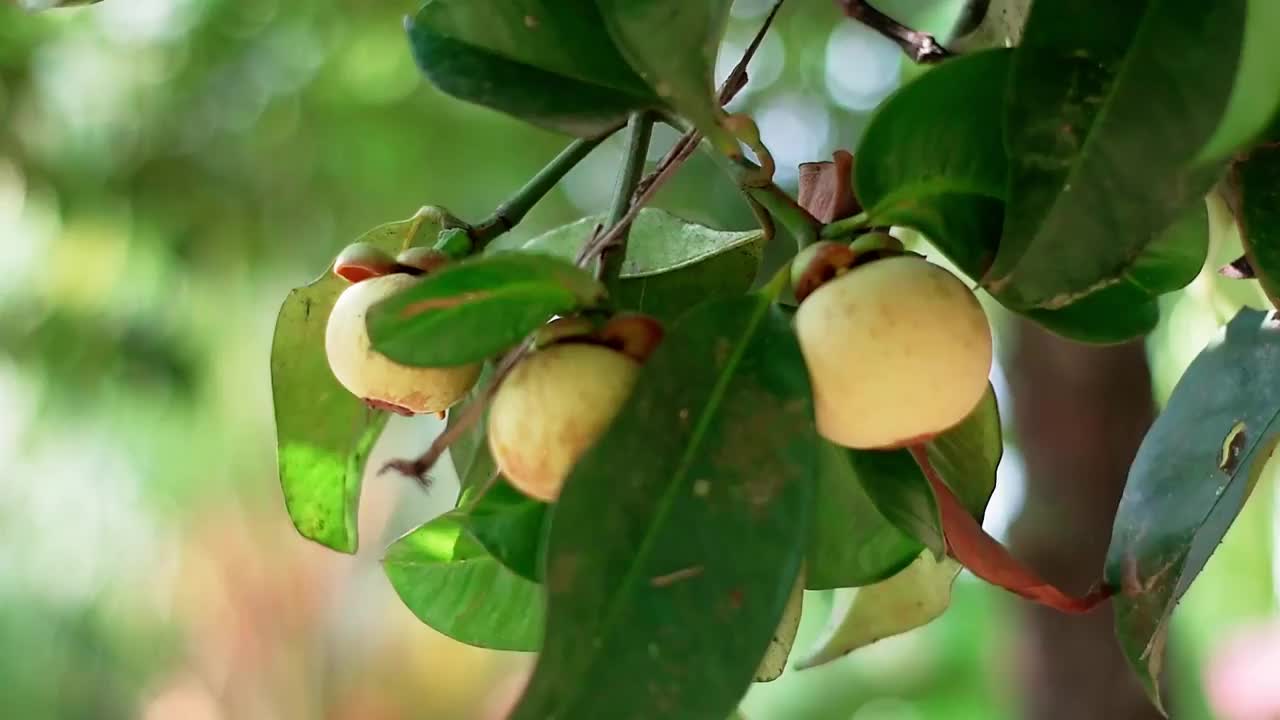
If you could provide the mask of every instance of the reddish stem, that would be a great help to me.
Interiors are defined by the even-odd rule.
[[[1011,555],[1007,549],[985,531],[974,517],[966,510],[952,491],[942,480],[929,459],[926,446],[917,443],[908,449],[931,485],[937,498],[945,537],[949,554],[978,577],[1030,600],[1066,613],[1078,614],[1088,612],[1113,595],[1116,590],[1101,583],[1083,597],[1073,596],[1041,578],[1036,572]]]

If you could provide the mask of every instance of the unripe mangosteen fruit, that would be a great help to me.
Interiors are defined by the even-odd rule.
[[[618,351],[595,343],[570,341],[551,345],[532,354],[519,363],[499,389],[490,408],[488,422],[488,441],[498,469],[513,486],[532,497],[544,501],[554,501],[566,478],[583,453],[603,434],[630,394],[640,370],[639,362]]]
[[[481,368],[479,364],[445,368],[428,368],[409,366],[394,361],[372,348],[366,325],[367,310],[378,302],[415,284],[420,278],[398,272],[354,283],[340,295],[331,312],[326,329],[325,348],[330,367],[335,377],[346,389],[372,406],[406,415],[443,411],[463,398],[478,378]]]
[[[902,254],[855,265],[813,290],[803,301],[795,317],[795,328],[811,377],[819,433],[836,444],[857,449],[894,448],[922,442],[956,425],[972,411],[987,391],[992,359],[991,333],[984,311],[973,294],[958,277],[914,254]]]

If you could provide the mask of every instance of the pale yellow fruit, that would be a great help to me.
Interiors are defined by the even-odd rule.
[[[639,372],[639,363],[617,351],[598,345],[571,342],[553,345],[533,354],[518,364],[497,393],[490,409],[488,424],[488,441],[498,468],[513,486],[530,496],[545,501],[555,500],[568,474],[581,456],[603,433],[630,394]]]
[[[991,332],[985,314],[972,292],[955,276],[913,254],[873,261],[855,268],[823,285],[805,299],[795,317],[795,328],[811,377],[818,431],[838,445],[860,449],[898,447],[923,441],[954,426],[972,411],[987,390],[992,360]]]
[[[325,347],[329,365],[336,379],[350,392],[373,406],[405,414],[428,413],[443,411],[463,398],[481,373],[479,364],[448,368],[421,368],[400,364],[373,350],[366,326],[367,311],[372,305],[419,282],[419,278],[405,274],[392,274],[365,280],[352,285],[341,294],[331,311],[326,328]]]

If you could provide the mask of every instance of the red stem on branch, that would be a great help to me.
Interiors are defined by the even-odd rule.
[[[900,23],[863,0],[836,0],[847,17],[858,21],[894,42],[916,63],[934,63],[951,57],[952,53],[942,46],[932,35],[916,31]]]
[[[932,466],[926,447],[920,444],[909,447],[910,452],[932,487],[938,501],[948,553],[978,577],[1030,600],[1066,613],[1078,614],[1088,612],[1113,595],[1116,590],[1100,583],[1084,597],[1073,596],[1041,578],[1036,572],[1011,555],[1007,549],[985,531],[978,522],[963,506]]]

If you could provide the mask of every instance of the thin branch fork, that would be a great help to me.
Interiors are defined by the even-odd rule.
[[[896,43],[915,63],[934,63],[950,58],[953,54],[939,43],[932,35],[916,31],[900,23],[874,7],[865,0],[835,0],[847,17],[858,21]]]
[[[518,363],[532,350],[534,340],[531,336],[502,357],[488,386],[468,406],[465,412],[439,435],[422,455],[412,460],[393,460],[383,466],[378,474],[394,471],[414,479],[425,488],[430,484],[428,473],[454,442],[484,417],[484,413],[503,382]],[[619,242],[640,211],[698,147],[702,135],[695,130],[690,130],[684,134],[658,163],[653,171],[639,181],[628,210],[605,230],[594,234],[578,257],[578,264],[584,268],[606,249]],[[747,68],[785,0],[777,0],[743,56],[720,88],[719,99],[722,105],[728,103],[747,83]]]

